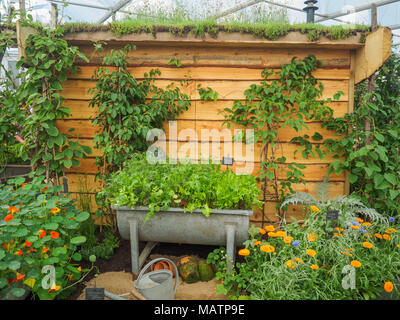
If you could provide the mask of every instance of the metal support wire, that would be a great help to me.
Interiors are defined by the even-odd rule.
[[[101,24],[102,23],[103,23],[121,9],[125,6],[130,2],[133,0],[120,0],[119,2],[114,5],[116,6],[114,6],[109,9],[109,12],[99,19],[97,23]]]

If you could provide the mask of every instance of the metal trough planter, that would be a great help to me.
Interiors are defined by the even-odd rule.
[[[154,216],[145,221],[146,214],[149,212],[148,207],[138,207],[133,209],[126,207],[114,207],[117,213],[117,224],[119,232],[122,238],[126,240],[130,240],[131,246],[131,252],[132,272],[137,274],[145,259],[142,254],[139,258],[139,241],[148,241],[149,243],[160,242],[191,244],[214,245],[226,245],[227,251],[227,273],[231,270],[234,262],[236,245],[241,246],[248,238],[249,218],[253,212],[252,210],[213,210],[208,218],[200,210],[196,210],[192,213],[184,212],[182,208],[171,208],[166,211],[155,212]]]

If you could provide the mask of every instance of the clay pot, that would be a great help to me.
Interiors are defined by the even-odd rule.
[[[151,271],[162,270],[170,270],[172,273],[174,278],[175,276],[175,271],[173,266],[169,261],[163,260],[156,263],[151,266]]]

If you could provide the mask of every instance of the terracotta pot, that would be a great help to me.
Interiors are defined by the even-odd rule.
[[[162,270],[170,270],[172,272],[173,276],[174,277],[175,277],[175,273],[173,265],[169,262],[165,260],[164,260],[156,263],[151,266],[151,271]]]

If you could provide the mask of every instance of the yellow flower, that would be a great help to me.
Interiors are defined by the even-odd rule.
[[[301,258],[297,257],[295,257],[294,260],[299,263],[304,264],[304,262]]]
[[[274,232],[268,232],[268,236],[271,237],[277,237],[277,234]]]
[[[286,244],[290,244],[291,242],[294,238],[290,236],[285,236],[283,239],[283,240]]]
[[[344,229],[339,227],[334,228],[338,231],[344,231]]]
[[[60,209],[57,207],[56,207],[52,209],[51,208],[50,213],[55,215],[60,212]]]
[[[286,235],[287,234],[283,231],[277,231],[276,234],[277,237],[282,237],[283,239]]]
[[[317,237],[314,232],[310,234],[309,233],[307,237],[308,241],[313,242],[317,239]]]
[[[318,207],[314,206],[310,206],[310,209],[314,212],[319,212],[320,211]]]
[[[361,262],[360,262],[356,260],[352,260],[350,264],[352,264],[350,265],[356,268],[358,268],[362,266]]]
[[[384,290],[389,293],[392,292],[392,291],[394,287],[392,282],[388,281],[386,282],[385,282],[384,286]]]
[[[351,228],[355,229],[353,230],[358,230],[360,227],[356,225],[352,225]]]
[[[238,254],[242,256],[248,256],[250,254],[250,250],[246,249],[243,249],[239,250]]]
[[[269,225],[265,227],[265,229],[267,232],[271,232],[275,231],[275,229],[273,225]]]
[[[310,266],[311,268],[311,269],[315,270],[319,269],[319,266],[315,264],[314,264]]]
[[[361,224],[364,226],[369,226],[373,225],[369,222],[365,222]]]
[[[82,270],[80,265],[77,269],[79,271],[81,271]]]
[[[395,245],[399,248],[400,248],[400,244]]]
[[[385,233],[392,234],[392,233],[396,233],[397,231],[397,230],[393,228],[390,228],[386,230]]]
[[[292,260],[289,260],[284,263],[288,266],[287,267],[291,268],[295,268],[297,264]]]
[[[275,252],[275,248],[271,245],[267,245],[269,244],[265,245],[264,245],[260,247],[260,250],[264,252],[271,253]]]
[[[306,254],[312,257],[314,257],[316,255],[316,251],[312,249],[307,249],[306,252]]]
[[[389,235],[385,234],[383,234],[382,238],[383,236],[383,239],[387,240],[391,240],[391,237]]]
[[[373,248],[374,247],[372,243],[368,242],[363,242],[362,245],[366,248]]]

